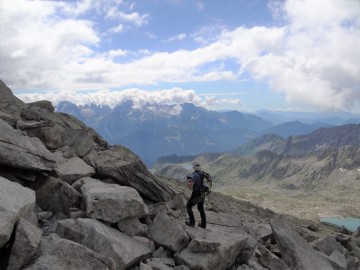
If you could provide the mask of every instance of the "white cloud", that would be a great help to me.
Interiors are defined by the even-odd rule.
[[[360,27],[359,2],[355,0],[302,0],[272,1],[271,7],[274,12],[288,23],[280,27],[240,27],[230,30],[221,25],[204,28],[194,36],[201,42],[201,47],[191,50],[180,50],[172,52],[152,52],[148,50],[142,56],[119,48],[108,52],[96,52],[102,41],[92,21],[75,18],[77,14],[82,14],[91,7],[96,9],[98,13],[107,14],[107,18],[140,26],[149,22],[149,15],[135,12],[127,13],[120,9],[121,1],[96,1],[84,0],[72,5],[68,2],[54,1],[26,1],[14,0],[8,5],[2,4],[0,22],[3,27],[0,34],[0,77],[15,90],[20,89],[104,89],[132,84],[144,85],[181,82],[232,80],[240,80],[243,73],[248,72],[256,79],[268,81],[273,90],[283,94],[290,105],[303,104],[321,110],[329,110],[350,109],[352,105],[360,101],[360,39],[359,35]],[[224,66],[210,66],[223,61],[231,61],[238,66],[238,70],[228,69]],[[116,63],[113,58],[124,55],[137,56],[127,62]],[[69,14],[68,7],[76,8],[70,17],[58,16],[58,10]],[[105,100],[108,93],[104,92],[100,99]],[[184,34],[176,38],[186,38]]]
[[[123,32],[124,28],[124,25],[122,24],[118,24],[118,25],[111,28],[110,31],[111,32],[115,33],[119,33]]]
[[[120,49],[116,50],[111,50],[103,54],[103,57],[112,59],[118,57],[124,56],[128,54],[128,51]]]
[[[304,28],[316,28],[317,26],[321,28],[331,25],[341,25],[344,21],[352,20],[359,16],[360,9],[360,5],[358,0],[317,0],[313,1],[309,0],[302,1],[294,0],[285,2],[283,7],[286,14],[293,26],[299,29]]]
[[[360,100],[360,42],[359,29],[360,23],[359,2],[354,0],[339,0],[325,1],[321,0],[311,1],[302,1],[290,0],[285,2],[284,9],[291,23],[287,28],[278,50],[273,49],[263,56],[259,55],[247,63],[246,69],[250,70],[258,79],[267,79],[274,90],[284,93],[290,104],[303,104],[326,111],[337,110],[349,110],[355,102]]]
[[[242,103],[240,99],[234,98],[220,98],[222,99],[217,98],[214,96],[206,96],[205,98],[206,104],[208,104],[210,106],[214,106],[219,105],[224,106],[225,104],[229,104],[234,105],[239,108],[242,106]]]
[[[166,40],[169,42],[178,41],[182,41],[188,36],[184,33],[180,33],[182,34],[179,34],[175,36],[171,37],[168,39]]]
[[[80,1],[74,1],[73,3],[65,2],[59,2],[59,4],[65,13],[69,15],[77,16],[83,14],[89,10],[93,4],[94,0],[82,0]]]
[[[132,23],[137,26],[141,26],[148,23],[149,17],[150,19],[149,14],[142,14],[142,15],[137,12],[126,13],[114,6],[108,10],[105,16],[105,18],[110,19],[118,19],[118,20]]]
[[[171,104],[175,104],[192,103],[201,106],[208,107],[217,104],[225,104],[223,103],[241,105],[240,101],[234,98],[223,99],[219,99],[213,96],[205,96],[201,97],[192,90],[183,89],[179,88],[175,88],[152,91],[134,88],[119,91],[101,90],[88,92],[68,91],[62,91],[42,93],[20,94],[16,96],[27,103],[39,100],[50,100],[55,106],[61,101],[67,100],[79,105],[89,104],[92,103],[102,105],[108,105],[113,107],[122,102],[128,100],[132,100],[135,107],[142,107],[146,103]]]

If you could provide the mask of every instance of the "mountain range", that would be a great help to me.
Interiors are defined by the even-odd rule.
[[[170,155],[197,155],[212,152],[222,152],[233,149],[259,136],[269,133],[276,134],[284,138],[294,135],[306,134],[322,127],[330,127],[334,125],[334,121],[325,122],[330,119],[309,113],[299,114],[288,119],[277,111],[277,120],[273,121],[273,114],[268,111],[262,111],[255,114],[244,113],[237,111],[218,112],[208,110],[190,103],[169,105],[161,104],[145,104],[141,107],[136,107],[133,102],[129,100],[117,105],[113,108],[94,104],[84,105],[77,105],[67,101],[60,102],[56,107],[56,111],[67,113],[81,120],[93,128],[110,143],[124,145],[140,156],[147,166],[152,166],[159,157]],[[348,121],[352,119],[356,122],[356,115],[348,113],[339,113],[331,116],[336,118],[336,123]],[[295,116],[306,118],[306,123],[295,120]],[[319,121],[310,122],[311,115]]]
[[[184,179],[189,170],[188,164],[194,159],[204,165],[206,170],[210,171],[220,186],[233,185],[238,186],[246,183],[251,185],[256,184],[271,184],[281,189],[300,189],[304,191],[324,190],[338,186],[332,190],[335,195],[340,182],[343,190],[359,190],[360,186],[360,124],[349,124],[328,128],[321,128],[305,135],[291,136],[286,139],[274,134],[267,134],[256,138],[231,151],[213,154],[205,154],[183,160],[172,157],[163,157],[154,165],[153,170],[156,174],[179,179]]]
[[[258,110],[252,113],[266,120],[271,122],[276,125],[288,122],[297,121],[306,124],[313,124],[318,122],[325,123],[332,125],[342,125],[352,123],[360,123],[360,115],[355,115],[349,112],[340,111],[336,112],[307,112],[285,111],[273,111],[267,110],[261,109],[263,110]]]

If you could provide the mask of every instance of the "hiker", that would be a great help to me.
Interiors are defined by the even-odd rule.
[[[187,176],[188,180],[188,185],[191,189],[192,186],[192,193],[188,201],[186,206],[189,217],[189,221],[184,222],[187,225],[193,227],[195,226],[195,220],[193,212],[192,207],[196,205],[201,217],[201,223],[198,223],[198,226],[205,229],[206,227],[206,217],[204,207],[205,196],[203,195],[204,189],[204,178],[206,178],[211,184],[212,182],[211,176],[207,172],[202,171],[199,163],[194,163],[193,166],[194,172],[190,175]]]

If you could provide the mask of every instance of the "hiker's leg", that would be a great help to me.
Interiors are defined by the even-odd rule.
[[[187,212],[189,217],[189,220],[190,224],[194,225],[195,224],[195,220],[192,208],[195,205],[192,200],[193,199],[192,196],[191,196],[186,205]]]
[[[201,219],[201,223],[202,227],[206,227],[206,217],[204,207],[204,200],[203,200],[197,204],[197,207],[200,214]]]

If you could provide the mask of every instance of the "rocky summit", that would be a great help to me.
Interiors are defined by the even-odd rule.
[[[320,270],[345,269],[354,270],[360,268],[360,231],[353,233],[326,225],[298,219],[287,215],[280,215],[247,202],[238,200],[213,192],[206,208],[208,224],[206,229],[185,226],[186,213],[185,206],[191,191],[169,178],[154,176],[134,153],[122,146],[109,144],[93,130],[77,119],[64,113],[56,113],[51,103],[45,100],[26,104],[14,96],[9,88],[0,80],[0,269],[78,269],[184,270],[188,269],[209,270],[287,269]]]

